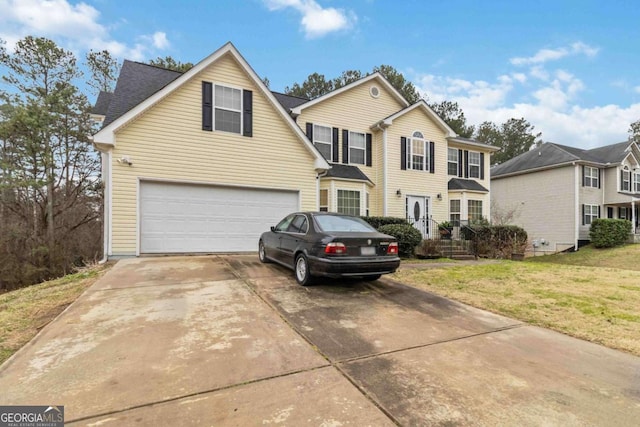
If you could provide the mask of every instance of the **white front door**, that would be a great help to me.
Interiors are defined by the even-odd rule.
[[[429,227],[430,223],[429,218],[429,198],[422,196],[407,196],[406,202],[407,218],[410,223],[421,232],[424,238],[428,238],[430,233]]]

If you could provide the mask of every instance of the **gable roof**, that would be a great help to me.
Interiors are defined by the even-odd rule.
[[[206,58],[184,73],[159,68],[129,61],[129,65],[120,90],[122,94],[118,103],[111,102],[107,114],[113,119],[94,135],[94,143],[110,146],[115,146],[115,132],[175,91],[185,83],[222,57],[230,54],[272,105],[286,123],[315,158],[315,168],[321,170],[329,169],[329,165],[322,155],[297,125],[292,118],[238,51],[232,43],[228,42]],[[119,98],[118,88],[121,84],[119,77],[112,102]],[[139,81],[142,87],[138,88],[131,86],[132,81]],[[127,88],[133,92],[130,97],[125,96],[125,92]],[[148,83],[149,80],[156,80],[156,83]],[[153,74],[152,79],[147,73]]]
[[[340,178],[344,179],[357,180],[372,182],[358,167],[352,165],[348,165],[336,163],[331,163],[331,169],[328,170],[325,176],[326,177]]]
[[[105,120],[103,124],[103,128],[113,122],[139,104],[150,96],[181,76],[183,73],[142,63],[124,60],[111,101],[105,115]]]
[[[113,92],[100,91],[95,104],[91,109],[90,114],[102,116],[106,116],[107,111],[110,104],[113,98]]]
[[[632,143],[626,141],[609,145],[588,150],[548,142],[544,143],[540,146],[520,155],[492,168],[491,173],[492,178],[497,177],[522,173],[533,170],[560,166],[576,162],[580,162],[594,164],[598,166],[613,166],[621,163],[625,158],[631,154],[630,147]]]
[[[290,110],[309,101],[307,98],[305,98],[294,96],[272,91],[272,93],[275,97],[285,109]]]
[[[297,106],[291,110],[294,115],[300,115],[303,110],[333,97],[375,79],[379,81],[401,105],[408,106],[409,104],[403,96],[389,82],[381,73],[376,72],[335,90],[302,104]]]
[[[448,190],[466,190],[482,192],[488,192],[490,191],[476,181],[468,179],[453,178],[448,181]]]
[[[442,118],[433,111],[424,100],[421,99],[417,102],[404,108],[393,114],[373,124],[370,128],[374,128],[380,126],[386,127],[392,125],[393,120],[402,116],[417,108],[419,108],[424,111],[426,115],[436,123],[446,134],[446,138],[455,137],[458,135],[446,124]]]

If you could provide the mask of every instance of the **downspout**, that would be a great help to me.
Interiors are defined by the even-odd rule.
[[[111,231],[111,156],[112,152],[110,151],[101,152],[102,168],[102,179],[104,186],[103,191],[104,195],[103,212],[103,257],[99,262],[99,264],[104,264],[108,259],[111,249],[111,241],[110,237]]]

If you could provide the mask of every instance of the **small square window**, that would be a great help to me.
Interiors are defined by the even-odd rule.
[[[360,191],[341,190],[337,190],[337,212],[342,214],[353,215],[357,216],[360,215]]]

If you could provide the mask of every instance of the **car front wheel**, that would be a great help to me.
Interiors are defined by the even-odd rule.
[[[311,284],[312,280],[312,276],[311,276],[308,262],[307,258],[304,254],[300,254],[296,257],[295,264],[295,272],[296,280],[299,284],[303,286],[307,286]]]
[[[259,242],[259,250],[258,252],[259,256],[259,260],[263,263],[268,263],[270,262],[266,256],[266,254],[264,244],[262,240],[260,241]]]

